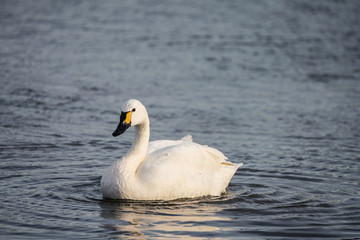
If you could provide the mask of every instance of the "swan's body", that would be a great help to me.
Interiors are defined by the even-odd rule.
[[[154,200],[168,200],[182,198],[190,198],[211,195],[217,196],[224,192],[236,170],[243,164],[236,164],[226,161],[227,158],[218,150],[192,142],[191,136],[187,136],[180,140],[175,141],[167,140],[154,141],[149,143],[149,138],[150,132],[148,115],[144,106],[137,100],[129,100],[123,106],[119,125],[113,136],[121,135],[128,127],[135,126],[135,137],[133,145],[128,154],[121,159],[110,166],[102,177],[101,182],[101,190],[104,197],[115,199]]]

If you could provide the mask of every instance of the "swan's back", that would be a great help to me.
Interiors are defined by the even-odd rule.
[[[171,199],[187,197],[197,197],[207,195],[219,195],[225,191],[230,180],[236,171],[242,164],[236,165],[226,161],[227,158],[219,151],[213,148],[192,142],[191,136],[187,136],[178,141],[162,140],[150,142],[146,159],[139,168],[137,174],[141,181],[147,184],[145,190],[153,199],[157,199],[157,196],[162,196],[161,199],[166,195],[165,199]]]

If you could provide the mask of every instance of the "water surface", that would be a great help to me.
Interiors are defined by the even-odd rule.
[[[360,196],[359,192],[360,148],[360,16],[359,1],[199,1],[11,1],[0,2],[0,174],[0,232],[3,239],[69,239],[73,238],[98,239],[128,238],[141,239],[179,238],[286,239],[320,238],[351,239],[360,237]],[[178,139],[191,133],[195,141],[220,149],[232,162],[244,164],[231,181],[227,193],[222,196],[172,201],[112,201],[103,199],[100,190],[100,178],[106,167],[126,153],[133,139],[134,129],[117,138],[110,136],[117,124],[121,102],[130,98],[138,98],[147,106],[151,123],[151,139]]]

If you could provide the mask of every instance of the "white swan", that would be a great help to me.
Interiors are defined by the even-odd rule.
[[[149,128],[149,119],[145,106],[139,101],[131,98],[122,105],[119,125],[112,135],[115,137],[125,132],[125,130],[131,126],[135,126],[135,138],[132,147],[128,153],[121,159],[112,164],[105,172],[101,180],[101,190],[104,197],[114,199],[155,200],[169,200],[181,198],[190,198],[211,195],[217,196],[224,192],[235,172],[242,164],[236,164],[226,161],[227,158],[219,151],[213,148],[192,142],[191,136],[187,136],[180,140],[175,141],[167,140],[161,140],[149,142],[150,129]]]

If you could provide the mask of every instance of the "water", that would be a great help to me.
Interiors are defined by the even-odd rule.
[[[0,4],[0,157],[0,207],[0,231],[2,239],[111,239],[115,238],[154,239],[178,237],[188,238],[230,238],[234,239],[315,238],[352,239],[360,237],[360,196],[359,192],[360,150],[360,3],[356,1],[265,1],[31,1],[3,0]],[[111,135],[117,124],[121,101],[137,97],[147,106],[151,123],[151,139],[178,139],[190,133],[196,142],[218,148],[233,162],[244,164],[231,181],[227,193],[220,197],[161,202],[103,200],[100,190],[100,180],[103,170],[126,152],[130,146],[134,133],[133,129],[115,139]]]

